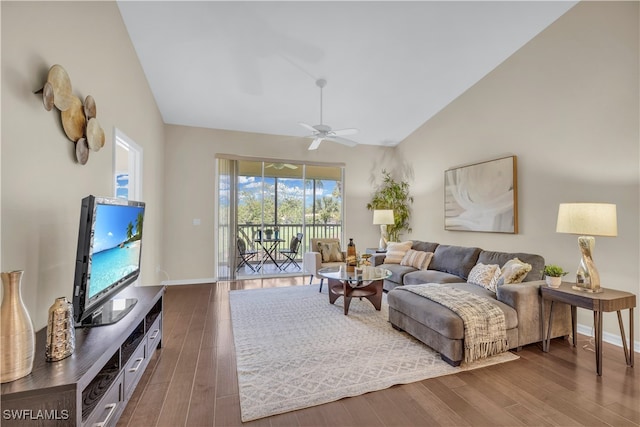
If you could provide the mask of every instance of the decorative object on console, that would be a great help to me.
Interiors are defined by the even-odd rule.
[[[394,224],[395,221],[393,211],[392,209],[375,209],[373,213],[373,225],[380,225],[380,231],[379,250],[386,250],[388,240],[387,225]]]
[[[47,337],[45,351],[46,361],[53,362],[61,360],[71,355],[75,349],[75,329],[73,315],[73,304],[64,297],[60,297],[55,300],[53,304],[49,309],[48,314]]]
[[[411,234],[410,219],[410,204],[413,203],[413,197],[409,195],[409,184],[405,181],[396,181],[387,170],[382,170],[383,178],[382,182],[377,187],[370,201],[367,205],[367,209],[372,210],[384,210],[393,209],[394,222],[388,225],[387,229],[389,241],[399,241],[401,232],[405,231]]]
[[[76,96],[72,94],[71,83],[67,72],[62,66],[55,64],[50,68],[45,85],[35,93],[42,93],[44,107],[48,112],[55,106],[60,110],[63,129],[67,137],[76,144],[76,160],[82,165],[87,164],[90,149],[94,151],[100,150],[105,144],[105,134],[96,117],[96,105],[93,97],[89,94],[83,102]]]
[[[518,234],[517,207],[517,178],[516,155],[503,158],[445,170],[445,230],[511,233]]]
[[[558,288],[561,284],[562,280],[562,277],[569,273],[562,269],[562,267],[552,264],[545,266],[542,272],[545,277],[546,284],[550,287],[554,288]]]
[[[615,204],[599,203],[561,203],[559,206],[556,231],[560,233],[579,234],[578,243],[582,255],[576,276],[576,284],[573,289],[591,292],[602,292],[600,285],[600,278],[592,257],[592,253],[595,243],[595,236],[617,237],[617,213]]]
[[[0,382],[4,383],[16,380],[31,373],[33,366],[35,347],[35,334],[31,319],[22,299],[21,290],[21,282],[24,271],[19,271],[4,272],[0,273],[3,286],[3,297],[0,309]]]

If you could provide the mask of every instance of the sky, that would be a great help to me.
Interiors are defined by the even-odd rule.
[[[288,195],[294,195],[302,198],[304,186],[304,180],[300,179],[284,178],[279,178],[279,195],[283,192]],[[238,192],[246,191],[260,193],[262,189],[262,182],[261,177],[241,176],[238,179]],[[327,180],[323,180],[323,188],[316,188],[316,196],[331,196],[332,193],[336,185],[336,181]],[[274,185],[275,179],[273,178],[265,177],[265,184],[270,185]],[[311,193],[311,189],[306,189],[308,201],[310,201]],[[239,203],[242,203],[241,198]]]
[[[96,214],[93,245],[94,253],[115,247],[122,242],[127,239],[127,227],[130,221],[134,226],[133,232],[135,233],[135,226],[137,217],[139,212],[143,212],[144,208],[135,206],[117,205],[110,205],[96,204]]]

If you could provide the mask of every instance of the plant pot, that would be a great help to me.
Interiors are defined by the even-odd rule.
[[[562,277],[559,277],[545,276],[545,279],[546,283],[549,287],[556,288],[560,287],[562,281]]]

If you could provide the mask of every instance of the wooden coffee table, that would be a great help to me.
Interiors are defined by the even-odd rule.
[[[380,311],[383,292],[383,280],[391,276],[391,272],[387,269],[376,267],[367,266],[362,268],[362,273],[356,276],[355,272],[347,272],[345,267],[331,267],[323,268],[318,271],[318,275],[328,279],[328,286],[329,300],[330,304],[334,304],[337,299],[342,296],[344,297],[344,314],[347,315],[352,297],[365,298],[370,301],[376,310]]]

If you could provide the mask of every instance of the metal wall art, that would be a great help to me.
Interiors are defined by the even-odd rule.
[[[63,128],[66,135],[76,146],[76,160],[82,165],[87,163],[90,150],[97,151],[105,145],[105,134],[96,117],[96,105],[93,97],[88,94],[83,103],[77,96],[73,95],[69,76],[63,67],[56,64],[50,68],[44,87],[35,93],[42,93],[44,106],[47,111],[53,110],[54,105],[61,113],[61,119]]]
[[[490,232],[511,233],[516,234],[518,230],[517,213],[517,178],[516,155],[503,158],[450,169],[445,171],[445,230]]]

